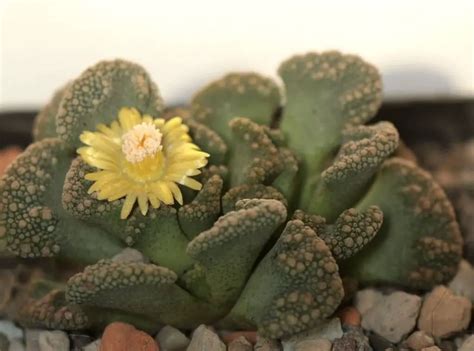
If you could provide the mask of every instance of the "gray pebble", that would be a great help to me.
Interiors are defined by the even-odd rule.
[[[65,332],[57,330],[52,331],[43,331],[39,333],[38,342],[40,351],[69,351],[70,347],[70,342],[68,336]]]

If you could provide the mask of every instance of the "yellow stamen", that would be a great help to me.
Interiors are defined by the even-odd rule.
[[[138,163],[142,161],[146,158],[155,154],[162,149],[161,141],[162,139],[162,133],[151,123],[143,122],[132,127],[127,133],[122,136],[122,150],[127,160],[132,163]]]

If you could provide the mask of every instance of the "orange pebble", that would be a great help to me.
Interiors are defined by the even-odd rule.
[[[360,326],[361,322],[361,316],[359,311],[354,307],[347,307],[339,311],[338,315],[341,320],[341,324],[356,326]]]
[[[122,322],[113,322],[106,327],[103,334],[100,345],[100,351],[159,351],[159,348],[154,339],[149,335],[142,331],[138,330],[133,326]]]

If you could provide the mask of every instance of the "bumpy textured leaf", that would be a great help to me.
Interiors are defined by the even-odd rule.
[[[9,249],[21,257],[52,257],[57,255],[81,262],[94,262],[103,257],[108,257],[120,251],[122,247],[119,242],[99,229],[76,220],[68,215],[61,206],[61,188],[67,168],[72,159],[67,151],[64,143],[58,139],[44,139],[29,146],[23,154],[19,156],[9,169],[0,182],[0,214],[0,231],[5,233]]]
[[[232,120],[229,124],[233,134],[233,143],[234,147],[229,161],[230,175],[230,185],[235,186],[243,184],[249,184],[270,183],[275,177],[281,173],[283,169],[283,165],[280,159],[280,154],[278,149],[268,135],[265,128],[253,122],[246,118],[237,118]]]
[[[210,228],[219,216],[221,212],[221,194],[223,186],[223,179],[218,175],[214,175],[208,179],[201,190],[191,203],[185,205],[179,209],[179,220],[181,227],[188,237],[191,240],[201,232]]]
[[[283,63],[279,69],[279,73],[285,83],[286,101],[280,126],[283,131],[288,137],[288,145],[304,160],[306,185],[300,205],[306,208],[311,200],[312,192],[318,180],[319,175],[332,152],[336,150],[342,140],[342,132],[346,127],[363,124],[374,116],[381,103],[381,82],[379,74],[375,68],[358,57],[351,55],[343,55],[338,52],[326,52],[321,54],[311,53],[292,57]]]
[[[68,147],[76,148],[80,146],[79,135],[85,130],[95,130],[97,123],[109,124],[117,118],[118,112],[122,107],[133,107],[156,118],[161,114],[163,104],[157,88],[146,72],[141,66],[122,60],[103,61],[83,72],[80,77],[73,81],[64,93],[63,97],[59,106],[56,118],[56,131],[61,140],[65,141]]]
[[[287,205],[286,198],[276,189],[270,186],[266,186],[262,184],[245,184],[231,188],[222,198],[222,205],[224,213],[232,211],[236,209],[236,205],[240,200],[249,199],[274,199],[279,201],[285,205]]]
[[[188,119],[184,120],[189,127],[192,138],[194,143],[204,150],[210,154],[209,161],[210,164],[220,164],[224,162],[226,158],[228,149],[227,145],[219,135],[214,131],[203,124],[199,123],[189,117]]]
[[[270,125],[272,117],[280,106],[280,93],[278,88],[273,81],[260,75],[252,73],[233,73],[225,76],[218,80],[212,82],[197,93],[194,97],[191,103],[192,109],[192,116],[198,121],[212,128],[228,143],[231,141],[231,133],[228,127],[228,123],[234,118],[239,117],[246,117],[260,124]]]
[[[452,206],[441,188],[428,173],[420,169],[415,164],[403,159],[395,158],[385,162],[375,182],[362,201],[357,207],[361,209],[367,208],[372,204],[376,204],[382,209],[385,219],[379,234],[360,254],[344,263],[345,271],[365,283],[383,282],[421,288],[430,288],[435,284],[447,281],[455,274],[462,252],[462,239]]]
[[[84,329],[91,326],[89,318],[83,310],[78,306],[68,304],[65,298],[65,294],[63,290],[55,289],[44,296],[36,300],[31,300],[20,312],[19,318],[23,325],[31,328],[40,327],[45,327],[53,329],[76,330]]]
[[[154,262],[168,267],[180,273],[192,266],[192,261],[185,253],[189,240],[183,232],[179,224],[176,209],[163,205],[158,209],[150,209],[146,217],[136,209],[126,222],[119,218],[123,200],[119,200],[111,202],[97,200],[96,193],[88,194],[88,190],[92,183],[84,178],[85,174],[91,171],[91,167],[84,163],[81,159],[77,158],[72,163],[64,184],[62,200],[65,209],[76,218],[88,223],[99,227],[122,242],[122,246],[132,246],[140,250]],[[187,208],[189,213],[189,207],[194,205],[189,204]],[[205,196],[201,194],[200,198]]]
[[[308,214],[298,209],[294,214],[293,218],[300,220],[313,229],[317,235],[323,239],[330,249],[334,257],[338,260],[342,260],[353,256],[368,244],[375,236],[379,230],[383,222],[383,212],[376,206],[370,206],[367,210],[363,212],[353,208],[344,211],[337,219],[334,224],[327,224],[326,219],[320,216]]]
[[[279,225],[285,221],[287,213],[285,207],[279,202],[275,200],[243,200],[237,204],[237,210],[228,213],[218,219],[212,228],[200,234],[189,244],[187,252],[202,265],[206,274],[206,281],[210,288],[212,303],[229,304],[235,301],[244,285],[265,245]]]
[[[156,327],[160,324],[169,324],[184,328],[191,328],[196,326],[197,321],[208,322],[220,316],[212,306],[198,300],[176,284],[177,274],[167,268],[154,265],[136,262],[121,263],[104,260],[94,265],[86,267],[84,271],[74,276],[69,280],[65,298],[71,303],[82,306],[97,307],[102,309],[115,310],[142,316],[146,320],[153,321]]]
[[[320,214],[331,221],[345,209],[355,204],[366,191],[379,167],[395,150],[398,145],[398,133],[395,127],[389,122],[381,122],[371,126],[360,126],[348,128],[344,133],[344,142],[332,164],[322,172],[320,181],[316,189],[308,211]]]
[[[51,100],[38,114],[35,118],[32,132],[34,141],[38,141],[46,138],[50,138],[57,137],[56,128],[56,116],[62,99],[64,95],[68,88],[68,85],[65,86],[57,90],[54,94]]]
[[[299,220],[291,220],[287,225],[279,240],[265,257],[250,278],[237,303],[232,310],[228,318],[240,325],[258,326],[259,332],[263,335],[273,338],[278,338],[291,335],[310,328],[330,316],[341,302],[343,295],[342,282],[338,273],[338,267],[329,249],[321,238],[309,227]]]

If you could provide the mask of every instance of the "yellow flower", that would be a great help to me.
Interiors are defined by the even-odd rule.
[[[86,163],[99,170],[88,174],[84,178],[95,182],[90,188],[89,193],[97,192],[98,199],[112,201],[125,198],[121,213],[121,219],[127,219],[137,201],[141,212],[145,216],[151,203],[152,208],[158,208],[162,202],[168,205],[173,204],[175,200],[182,205],[183,201],[181,192],[177,183],[199,191],[203,185],[191,177],[201,173],[199,169],[206,165],[208,154],[200,150],[198,146],[192,143],[187,126],[183,124],[181,118],[176,117],[166,121],[162,119],[154,119],[148,115],[141,115],[135,108],[122,108],[119,112],[118,121],[114,121],[110,126],[99,124],[95,132],[86,131],[81,134],[80,139],[86,146],[79,148],[78,152]]]

